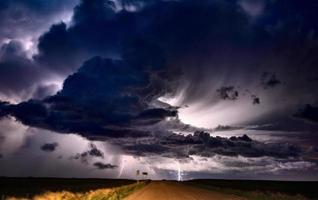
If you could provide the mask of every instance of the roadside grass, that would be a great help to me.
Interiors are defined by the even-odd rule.
[[[84,193],[88,191],[92,191],[97,190],[103,188],[116,188],[129,185],[136,183],[137,182],[133,180],[119,179],[106,179],[84,178],[36,178],[32,177],[24,178],[0,177],[0,200],[4,199],[3,197],[13,196],[17,198],[25,198],[30,199],[36,195],[43,194],[49,191],[52,192],[56,192],[67,191],[71,193]]]
[[[36,195],[30,198],[16,197],[1,197],[5,200],[121,200],[123,199],[135,191],[142,188],[143,187],[148,183],[146,182],[138,182],[140,183],[136,183],[124,186],[113,188],[109,188],[92,190],[85,192],[72,192],[68,191],[52,192],[49,191],[42,194]]]

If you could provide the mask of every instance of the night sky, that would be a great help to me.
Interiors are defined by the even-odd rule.
[[[0,0],[0,176],[135,178],[137,169],[148,172],[149,178],[183,180],[198,178],[299,180],[318,180],[318,1],[312,0],[105,0]]]

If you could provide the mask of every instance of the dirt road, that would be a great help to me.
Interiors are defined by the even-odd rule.
[[[149,184],[145,187],[128,196],[125,200],[243,200],[243,199],[235,196],[207,190],[189,186],[183,183],[163,181],[154,181]]]

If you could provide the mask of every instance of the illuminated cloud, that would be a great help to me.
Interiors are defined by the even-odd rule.
[[[238,159],[239,164],[252,171],[263,170],[259,163],[263,163],[268,173],[292,170],[299,171],[301,167],[312,170],[314,166],[308,158],[315,158],[316,153],[311,142],[296,143],[284,135],[284,141],[267,143],[268,133],[254,132],[258,130],[290,132],[297,131],[303,134],[317,131],[316,109],[318,92],[317,71],[317,4],[313,1],[284,0],[276,1],[255,0],[219,1],[204,0],[200,1],[190,0],[115,0],[48,1],[29,0],[5,1],[0,2],[0,100],[1,133],[2,137],[0,152],[10,161],[0,170],[7,174],[20,174],[14,169],[10,169],[9,165],[23,162],[10,160],[16,152],[31,151],[27,155],[35,160],[36,155],[40,155],[42,159],[59,157],[59,162],[69,161],[66,168],[78,167],[77,174],[93,167],[97,161],[100,168],[108,164],[119,166],[114,176],[129,176],[118,160],[107,160],[112,155],[116,155],[116,151],[107,152],[99,146],[86,149],[91,140],[108,142],[121,149],[127,162],[138,163],[134,156],[148,158],[155,156],[173,159],[180,168],[157,170],[148,166],[144,168],[156,174],[156,178],[165,177],[171,172],[180,175],[185,172],[181,159],[215,159],[216,171],[224,172],[228,175],[237,171],[236,163],[228,161]],[[59,145],[54,153],[48,154],[38,149],[48,141],[56,141]],[[84,165],[69,158],[77,154],[84,157],[89,165]],[[101,175],[109,170],[94,170],[86,176]],[[41,131],[46,139],[39,142],[33,134]],[[62,141],[64,137],[77,142],[77,146]],[[61,140],[53,140],[48,135],[54,132]],[[235,137],[216,137],[228,134],[238,133]],[[299,105],[309,104],[298,111]],[[270,160],[266,164],[261,158]],[[75,150],[65,149],[67,145]],[[196,172],[189,172],[193,178]],[[49,167],[48,174],[54,172]]]
[[[264,12],[266,7],[266,4],[267,0],[239,0],[238,3],[245,12],[252,17],[256,17],[260,16],[265,13]]]

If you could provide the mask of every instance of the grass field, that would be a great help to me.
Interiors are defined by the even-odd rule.
[[[79,200],[83,199],[88,200],[96,200],[109,199],[120,200],[136,190],[144,186],[146,182],[135,183],[137,181],[129,180],[118,180],[96,179],[69,179],[47,178],[0,178],[0,199],[20,199],[49,200],[47,199],[56,200]]]
[[[185,182],[193,186],[194,186],[210,190],[217,191],[224,193],[231,194],[243,197],[250,200],[303,200],[307,199],[318,200],[318,182],[302,182],[280,181],[269,181],[247,180],[194,180],[190,181]]]
[[[91,179],[69,179],[47,178],[0,178],[0,200],[25,200],[29,199],[36,200],[107,200],[120,200],[140,189],[150,182],[145,182],[136,183],[136,181],[130,180]],[[248,200],[303,200],[307,199],[318,200],[318,182],[295,182],[273,181],[258,181],[236,180],[193,180],[180,183],[174,182],[182,187],[182,185],[188,185],[216,192],[238,196]],[[170,188],[170,192],[174,194],[174,190]]]

